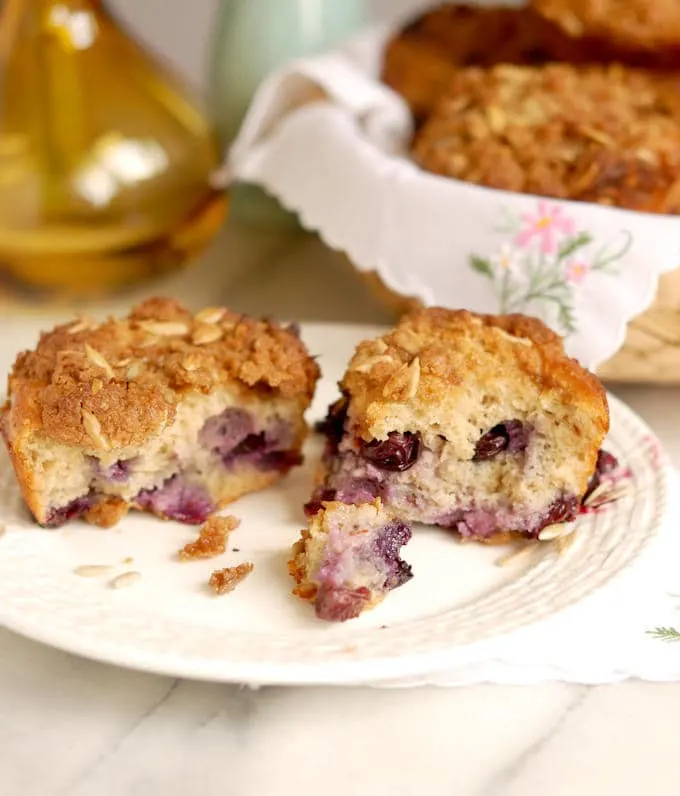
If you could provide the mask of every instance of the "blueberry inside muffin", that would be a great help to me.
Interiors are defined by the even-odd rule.
[[[247,493],[273,483],[302,461],[301,448],[307,432],[304,416],[320,372],[294,330],[238,315],[216,306],[194,314],[171,299],[152,299],[134,309],[127,318],[98,324],[78,319],[42,336],[35,350],[20,354],[9,378],[8,400],[0,414],[0,425],[24,498],[38,523],[52,528],[78,517],[102,526],[113,525],[132,508],[188,524],[200,524],[221,507]]]
[[[340,385],[344,397],[332,407],[323,426],[327,439],[316,490],[305,510],[312,517],[327,500],[360,505],[377,499],[404,523],[422,522],[452,529],[462,537],[486,542],[513,534],[535,539],[545,526],[574,519],[595,474],[601,445],[610,425],[606,395],[598,379],[565,355],[561,339],[537,320],[521,316],[487,316],[432,307],[407,316],[387,335],[360,344]]]

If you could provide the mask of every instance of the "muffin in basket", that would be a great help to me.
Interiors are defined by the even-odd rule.
[[[301,447],[307,431],[303,416],[312,398],[319,370],[295,332],[266,321],[258,321],[214,307],[194,315],[172,299],[153,299],[134,309],[127,318],[96,324],[78,319],[42,336],[36,349],[19,355],[9,379],[8,400],[0,415],[0,425],[24,498],[38,523],[53,528],[76,516],[103,527],[113,525],[132,508],[197,525],[221,507],[244,494],[271,484],[301,462]]]
[[[680,52],[680,4],[675,0],[532,0],[532,6],[547,19],[552,20],[573,38],[598,37],[615,42],[621,46],[642,51],[646,50],[659,56],[665,47],[675,51],[676,62]]]
[[[424,169],[438,174],[504,190],[591,202],[647,212],[676,213],[680,210],[680,94],[676,78],[617,65],[577,67],[566,64],[553,64],[538,68],[501,65],[485,70],[477,68],[460,69],[453,77],[436,110],[421,131],[414,145],[414,158]]]
[[[485,7],[448,3],[422,13],[389,40],[383,58],[382,78],[385,83],[403,96],[411,109],[417,123],[423,122],[432,111],[456,70],[461,67],[473,65],[487,67],[500,63],[537,64],[560,60],[579,62],[591,58],[586,46],[565,33],[557,26],[530,8]]]

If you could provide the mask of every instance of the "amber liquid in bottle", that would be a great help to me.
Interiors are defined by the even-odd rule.
[[[121,29],[99,0],[5,0],[0,7],[0,293],[15,289],[43,295],[103,293],[179,267],[198,253],[216,232],[224,217],[226,199],[221,191],[212,189],[209,180],[219,164],[219,150],[210,124],[181,85]]]

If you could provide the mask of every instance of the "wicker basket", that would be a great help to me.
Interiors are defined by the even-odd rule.
[[[610,381],[653,383],[680,384],[680,268],[661,277],[655,302],[649,309],[630,323],[624,345],[615,356],[601,367],[598,372],[601,377]],[[421,304],[419,300],[398,295],[386,287],[375,272],[361,275],[380,300],[398,314]]]

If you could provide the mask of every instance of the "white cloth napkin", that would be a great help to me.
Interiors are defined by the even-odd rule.
[[[674,217],[635,213],[592,204],[551,200],[484,188],[425,173],[408,159],[411,119],[403,101],[378,80],[386,29],[367,33],[336,52],[293,62],[271,75],[261,87],[229,156],[228,172],[237,179],[258,184],[299,215],[304,225],[318,232],[328,245],[347,252],[357,269],[377,272],[385,284],[403,295],[420,297],[427,304],[440,304],[487,312],[523,312],[538,316],[566,337],[568,351],[591,369],[610,357],[622,344],[627,322],[649,306],[656,292],[658,275],[680,263],[680,220]]]
[[[631,678],[653,681],[680,681],[680,638],[676,641],[663,640],[652,633],[658,628],[680,628],[680,473],[674,471],[672,479],[671,505],[663,530],[637,563],[607,586],[581,602],[549,619],[485,644],[482,655],[467,666],[418,678],[378,685],[392,687],[422,685],[457,686],[483,683],[528,684],[557,681],[591,684],[612,683]]]

